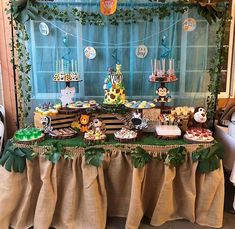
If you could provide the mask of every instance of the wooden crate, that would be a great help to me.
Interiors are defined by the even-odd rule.
[[[77,120],[78,116],[77,114],[58,114],[54,116],[49,116],[51,119],[51,126],[54,128],[52,129],[57,129],[61,128],[70,127],[72,122]],[[42,124],[41,123],[41,119],[43,116],[42,114],[35,112],[34,117],[34,124],[36,128],[43,128]]]
[[[96,116],[98,119],[103,120],[101,121],[105,124],[106,130],[106,134],[112,134],[124,127],[126,126],[126,124],[124,120],[125,119],[119,118],[121,117],[114,115],[116,114],[101,114]]]

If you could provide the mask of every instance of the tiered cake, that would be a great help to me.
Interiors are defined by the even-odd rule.
[[[125,89],[123,83],[123,76],[121,72],[121,66],[122,65],[118,64],[116,66],[116,72],[112,72],[114,71],[111,69],[109,69],[109,73],[107,77],[105,79],[104,85],[103,87],[105,91],[104,102],[104,104],[113,105],[124,104],[126,100]]]

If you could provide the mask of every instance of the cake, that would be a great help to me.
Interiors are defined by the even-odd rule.
[[[114,71],[111,69],[109,69],[109,73],[107,77],[105,79],[103,88],[105,92],[104,99],[104,104],[112,105],[116,105],[123,104],[126,102],[125,89],[123,83],[123,76],[121,72],[121,66],[122,65],[118,64],[116,66],[116,72],[112,72]]]
[[[168,137],[168,136],[172,137],[174,136],[176,137],[180,137],[181,135],[181,131],[179,127],[175,125],[158,125],[160,126],[156,126],[156,132],[157,136],[163,136]]]

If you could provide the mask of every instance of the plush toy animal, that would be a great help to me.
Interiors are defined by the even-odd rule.
[[[189,121],[188,123],[188,127],[199,127],[206,128],[207,126],[206,121],[207,123],[207,114],[205,108],[201,107],[197,107],[196,109],[195,107],[194,113],[190,115]]]
[[[82,114],[80,118],[80,125],[81,123],[80,131],[83,133],[88,131],[88,127],[90,119],[91,118],[87,115]]]
[[[94,119],[91,124],[91,127],[94,132],[95,133],[100,132],[104,132],[105,130],[105,125],[102,121],[98,119]]]

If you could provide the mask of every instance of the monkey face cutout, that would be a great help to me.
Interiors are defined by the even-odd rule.
[[[169,91],[165,86],[161,86],[157,89],[156,94],[157,94],[162,97],[167,96],[168,93],[169,95]]]

